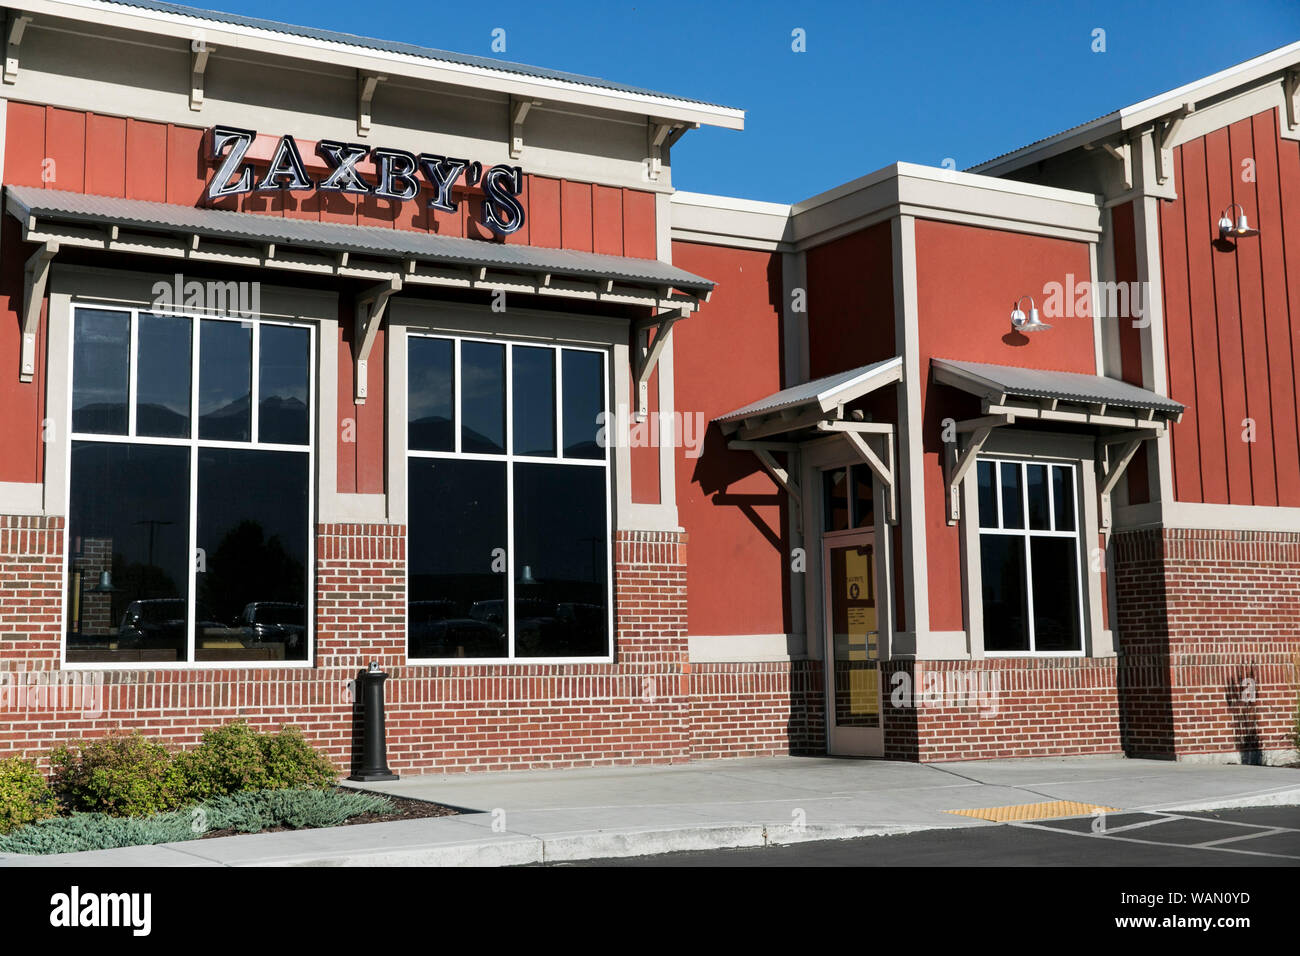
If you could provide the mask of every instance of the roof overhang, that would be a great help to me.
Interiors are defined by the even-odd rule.
[[[1300,40],[1177,88],[1128,106],[971,167],[968,172],[996,176],[1001,176],[1049,158],[1184,114],[1209,101],[1216,100],[1240,89],[1281,79],[1300,63]]]
[[[789,441],[795,440],[800,432],[815,432],[820,422],[843,419],[845,406],[883,386],[900,381],[902,377],[902,357],[896,357],[785,389],[715,419],[726,435],[732,435],[741,440],[755,440],[776,437]]]
[[[353,356],[356,403],[366,401],[368,356],[392,295],[421,286],[513,293],[647,307],[651,316],[637,322],[637,335],[648,340],[652,328],[657,340],[634,352],[639,389],[638,414],[643,416],[647,405],[646,386],[673,323],[690,314],[711,295],[714,283],[660,261],[442,236],[400,229],[330,223],[15,186],[8,186],[6,208],[21,223],[22,239],[39,247],[25,265],[20,381],[32,381],[35,365],[36,326],[52,259],[64,248],[177,259],[186,262],[252,267],[367,282],[355,298],[356,334]]]
[[[809,442],[842,440],[848,444],[853,454],[872,471],[884,490],[887,522],[895,525],[898,520],[896,476],[895,430],[893,424],[864,421],[860,416],[845,417],[845,406],[880,388],[902,380],[902,357],[896,357],[785,389],[715,419],[725,435],[731,436],[728,448],[753,452],[765,469],[787,493],[791,503],[801,509],[802,493],[795,470],[778,462],[773,453],[794,453]],[[801,513],[798,526],[802,529]]]
[[[291,219],[220,209],[203,209],[147,201],[112,198],[10,185],[7,189],[7,211],[22,223],[23,240],[34,243],[260,268],[369,281],[521,293],[691,311],[710,296],[714,283],[660,261],[442,236],[405,230]]]
[[[961,515],[959,488],[994,429],[1024,423],[1093,432],[1095,441],[1101,528],[1110,528],[1110,496],[1123,472],[1143,442],[1162,437],[1169,423],[1180,421],[1185,406],[1169,398],[1128,383],[1101,376],[1040,369],[1031,369],[931,358],[933,381],[967,392],[981,400],[981,416],[953,423],[951,438],[946,438],[942,457],[949,498],[947,521],[954,525]]]
[[[25,0],[20,9],[41,19],[59,17],[102,26],[169,37],[188,45],[198,37],[215,49],[330,63],[364,73],[406,77],[430,82],[497,92],[508,96],[601,109],[623,114],[664,119],[689,126],[696,124],[743,130],[743,110],[564,72],[346,34],[160,2],[116,3],[109,0]]]

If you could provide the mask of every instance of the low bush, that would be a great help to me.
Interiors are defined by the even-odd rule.
[[[81,813],[40,821],[0,836],[0,853],[51,854],[195,840],[209,832],[228,830],[251,833],[279,826],[298,828],[334,826],[367,812],[385,813],[393,807],[388,799],[374,795],[315,789],[279,789],[220,796],[189,807],[141,819],[116,817],[101,813]]]
[[[57,815],[59,807],[58,802],[34,761],[18,757],[0,759],[0,834],[5,834],[16,828]]]
[[[248,791],[331,787],[337,782],[338,772],[328,758],[311,747],[296,727],[286,725],[276,734],[258,732],[242,720],[205,731],[200,746],[177,755],[176,764],[190,799],[202,799]]]
[[[183,803],[186,796],[184,783],[169,751],[163,746],[137,733],[117,734],[58,748],[51,753],[53,789],[69,810],[137,817],[173,810]]]

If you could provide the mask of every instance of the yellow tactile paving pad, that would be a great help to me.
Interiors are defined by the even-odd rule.
[[[1120,812],[1116,808],[1071,801],[1053,801],[997,807],[951,810],[946,812],[998,822],[1027,821],[1093,814],[1099,811],[1110,812]]]

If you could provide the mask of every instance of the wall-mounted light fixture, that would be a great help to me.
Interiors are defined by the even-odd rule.
[[[1250,227],[1243,207],[1238,203],[1234,203],[1225,209],[1218,222],[1219,235],[1221,239],[1236,238],[1254,236],[1259,234],[1259,230]],[[1235,222],[1231,214],[1234,209],[1241,211]]]
[[[1037,332],[1050,329],[1052,326],[1041,321],[1039,317],[1039,312],[1031,296],[1026,295],[1019,298],[1013,305],[1013,310],[1010,317],[1013,330],[1024,333]],[[1028,316],[1020,307],[1020,303],[1025,299],[1029,299],[1031,307]]]
[[[89,589],[92,593],[112,593],[117,590],[113,585],[110,571],[106,570],[100,572],[97,585]]]

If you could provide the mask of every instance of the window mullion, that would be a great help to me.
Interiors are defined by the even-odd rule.
[[[260,401],[260,328],[255,321],[250,320],[246,323],[251,332],[250,399],[250,439],[253,446],[258,443],[260,436],[259,407]]]
[[[128,357],[128,417],[127,436],[135,436],[137,427],[138,366],[139,312],[133,308],[130,313],[129,350]]]
[[[563,428],[563,376],[562,350],[558,347],[553,349],[555,392],[555,410],[556,460],[565,459]]]
[[[462,452],[462,444],[461,439],[462,425],[461,420],[462,416],[461,397],[463,385],[461,361],[461,350],[462,340],[454,337],[453,342],[453,451],[458,454]]]

